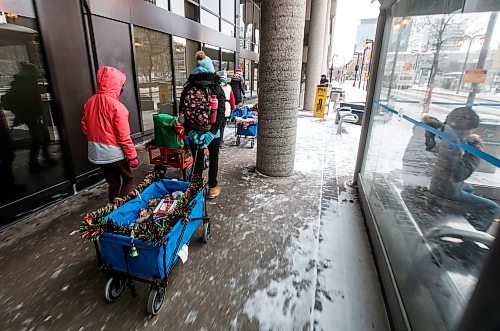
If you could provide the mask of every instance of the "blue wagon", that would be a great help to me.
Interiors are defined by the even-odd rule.
[[[258,117],[256,112],[252,110],[248,107],[240,107],[233,112],[233,117],[236,122],[235,130],[236,142],[236,146],[239,146],[241,142],[241,138],[246,138],[251,140],[251,148],[255,147],[254,146],[255,140],[257,136],[258,128],[257,119]],[[243,123],[246,121],[251,121],[254,123]]]
[[[135,296],[134,280],[150,284],[150,292],[147,305],[147,312],[152,315],[157,314],[163,303],[169,274],[179,258],[178,253],[184,245],[188,244],[197,228],[201,225],[203,229],[202,240],[208,242],[210,235],[210,220],[207,215],[206,208],[206,190],[201,190],[190,203],[192,207],[187,220],[179,220],[164,237],[161,246],[153,242],[145,241],[114,233],[105,232],[100,236],[96,245],[97,254],[102,266],[102,270],[110,276],[105,286],[105,299],[111,302],[116,300],[122,293],[126,284]],[[134,223],[141,208],[145,207],[150,198],[158,198],[168,193],[187,190],[189,183],[166,179],[162,179],[154,182],[144,189],[139,196],[127,202],[106,216],[104,220],[111,218],[117,225],[128,226]]]

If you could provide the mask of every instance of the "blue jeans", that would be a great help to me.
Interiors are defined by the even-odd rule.
[[[457,192],[453,197],[454,201],[462,202],[473,206],[482,208],[486,209],[487,213],[487,219],[484,220],[484,225],[480,231],[486,231],[498,215],[499,213],[499,206],[494,201],[475,195],[473,186],[467,183],[463,183],[463,190]]]

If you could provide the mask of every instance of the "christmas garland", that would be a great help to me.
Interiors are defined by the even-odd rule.
[[[103,220],[107,215],[127,202],[139,196],[142,191],[153,182],[162,178],[161,174],[157,172],[153,172],[148,174],[142,182],[138,185],[122,200],[113,204],[109,204],[83,216],[83,222],[80,229],[82,239],[93,241],[97,240],[102,233],[106,232],[129,236],[140,240],[149,241],[159,245],[163,244],[165,236],[179,220],[189,221],[188,217],[194,205],[190,205],[190,202],[196,197],[199,192],[205,188],[206,184],[202,178],[198,176],[194,176],[189,186],[184,195],[179,198],[174,209],[165,215],[163,218],[154,220],[150,218],[142,222],[136,222],[128,226],[122,226],[117,224],[111,219]]]

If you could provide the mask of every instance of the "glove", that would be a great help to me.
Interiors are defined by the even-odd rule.
[[[200,136],[199,141],[200,139],[201,145],[200,143],[202,149],[207,148],[208,146],[213,140],[215,136],[214,134],[209,131]]]
[[[137,158],[133,158],[135,159],[130,159],[128,160],[129,162],[130,167],[132,168],[136,168],[138,166],[139,162]]]
[[[195,144],[199,144],[199,136],[197,132],[193,130],[188,133],[189,141]]]

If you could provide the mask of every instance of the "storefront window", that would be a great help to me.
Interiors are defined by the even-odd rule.
[[[175,83],[177,102],[179,106],[180,96],[191,71],[196,66],[196,62],[195,55],[199,48],[199,43],[188,39],[177,37],[173,37],[173,55],[175,75]]]
[[[449,7],[433,1],[402,1],[392,6],[386,23],[367,146],[361,177],[363,188],[381,236],[412,330],[451,330],[455,328],[474,289],[483,263],[496,234],[494,219],[500,197],[500,93],[500,18],[497,12],[461,13],[462,2],[450,2]]]
[[[140,95],[140,105],[142,117],[143,130],[148,131],[153,129],[153,120],[152,115],[156,113],[163,113],[174,114],[174,102],[172,80],[172,66],[170,37],[166,34],[148,29],[141,28],[136,26],[134,29],[134,41],[136,56],[136,63],[137,73]]]
[[[221,66],[220,65],[220,49],[219,47],[211,46],[213,45],[204,44],[202,49],[206,54],[208,56],[211,58],[216,72],[220,70]]]
[[[202,24],[211,28],[217,31],[219,31],[219,19],[218,17],[213,15],[207,11],[203,9],[201,11],[201,24]]]
[[[174,13],[192,20],[198,22],[199,22],[200,14],[200,9],[198,5],[194,4],[187,0],[170,0],[171,11]]]
[[[222,66],[221,70],[224,70],[228,72],[228,75],[232,75],[234,73],[235,67],[235,53],[231,51],[223,49],[222,50]]]
[[[233,0],[222,0],[221,3],[221,16],[225,19],[232,23],[235,23],[235,1]]]
[[[60,183],[67,180],[65,171],[58,127],[58,120],[54,105],[40,41],[36,19],[13,15],[6,19],[8,24],[0,24],[0,185],[0,209],[10,203]],[[3,218],[0,223],[6,222]]]

